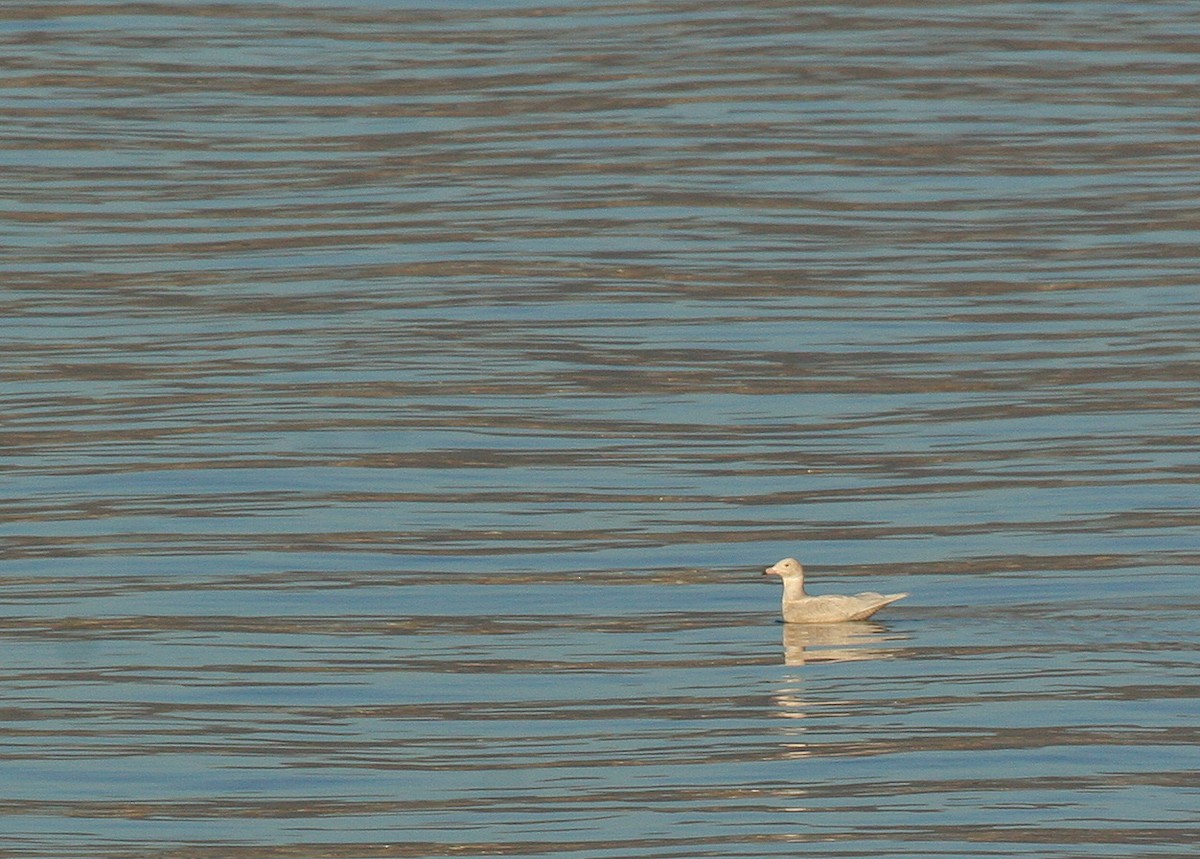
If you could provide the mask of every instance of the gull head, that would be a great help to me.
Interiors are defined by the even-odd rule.
[[[803,578],[803,569],[800,563],[794,558],[786,558],[765,569],[763,575],[777,575],[785,579],[793,577]]]

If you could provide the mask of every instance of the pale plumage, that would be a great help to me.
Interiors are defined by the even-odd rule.
[[[785,621],[791,623],[830,623],[861,620],[868,618],[884,607],[905,597],[907,593],[890,594],[886,595],[873,592],[866,592],[853,595],[808,596],[804,588],[804,572],[799,562],[793,558],[786,558],[766,569],[763,575],[779,575],[783,583],[782,615]]]

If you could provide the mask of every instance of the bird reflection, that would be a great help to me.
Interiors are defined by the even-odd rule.
[[[795,623],[783,624],[784,663],[792,666],[820,662],[854,661],[892,658],[896,648],[888,646],[895,639],[888,636],[886,627],[876,622],[859,621],[854,622],[823,624],[807,624]]]
[[[898,642],[908,637],[890,631],[883,624],[867,621],[826,624],[810,624],[794,623],[783,624],[783,646],[785,663],[790,666],[800,666],[812,663],[854,661],[895,658]],[[790,759],[806,758],[819,753],[819,746],[813,744],[807,734],[806,720],[816,715],[830,717],[853,712],[863,705],[858,700],[830,698],[806,692],[801,674],[794,674],[772,697],[776,708],[775,715],[788,720],[776,729],[781,735],[780,756]]]

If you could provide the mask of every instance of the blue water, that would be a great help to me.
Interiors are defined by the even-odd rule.
[[[750,5],[723,2],[407,5],[286,1],[271,5],[25,3],[1,11],[0,258],[0,641],[0,854],[16,857],[376,857],[1191,856],[1198,837],[1196,435],[1200,416],[1193,45],[1200,17],[1190,4]],[[813,592],[911,591],[869,623],[807,628],[778,623],[779,592],[761,568],[791,554],[805,560]]]

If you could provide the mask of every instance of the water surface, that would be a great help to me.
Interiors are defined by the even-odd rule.
[[[10,3],[0,10],[1,449],[0,501],[0,856],[134,859],[331,857],[1192,856],[1199,832],[1197,457],[1200,293],[1196,278],[1200,10],[1188,3],[746,4],[684,0],[674,3],[97,3]],[[787,554],[804,559],[815,591],[912,591],[870,623],[796,629],[777,623],[778,591],[760,569]]]

